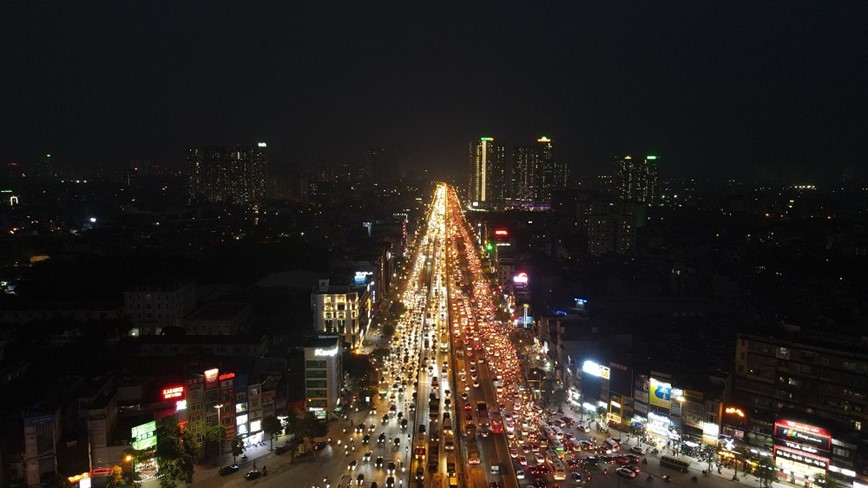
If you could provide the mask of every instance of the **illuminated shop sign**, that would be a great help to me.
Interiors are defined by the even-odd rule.
[[[610,368],[598,364],[592,361],[588,360],[583,363],[582,367],[582,371],[588,374],[606,379],[610,379]]]
[[[495,236],[504,237],[508,236],[508,231],[505,229],[496,229],[494,232]]]
[[[785,442],[792,442],[810,445],[823,450],[828,451],[831,445],[831,435],[824,429],[818,427],[787,420],[780,420],[774,424],[774,437]]]
[[[216,368],[213,369],[205,370],[204,374],[206,383],[213,383],[217,381],[219,370]]]
[[[314,351],[314,356],[321,357],[331,357],[336,356],[338,351],[338,347],[336,346],[330,349],[326,349],[316,348]]]
[[[233,372],[228,372],[230,373],[226,373],[219,376],[219,381],[223,381],[227,380],[232,379],[235,377],[235,373]]]
[[[178,398],[182,398],[184,395],[184,386],[173,386],[175,387],[164,388],[162,391],[162,399],[166,400]]]
[[[526,285],[528,282],[528,277],[527,273],[523,272],[521,272],[514,276],[513,280],[515,284],[521,284]]]
[[[664,408],[669,409],[671,404],[671,400],[672,388],[670,383],[662,381],[652,377],[650,380],[649,402],[651,405]]]
[[[775,458],[779,458],[819,468],[824,470],[828,469],[829,462],[829,458],[822,457],[802,452],[797,451],[780,446],[774,446],[774,454]]]
[[[354,275],[354,284],[366,284],[368,277],[373,275],[373,272],[360,271],[356,271]]]
[[[155,447],[157,443],[156,430],[156,421],[150,421],[150,422],[136,426],[131,429],[131,436],[133,440],[131,444],[132,448],[136,450],[143,450]]]

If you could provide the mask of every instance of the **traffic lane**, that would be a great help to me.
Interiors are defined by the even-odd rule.
[[[495,462],[503,464],[506,469],[507,473],[495,477],[501,479],[492,479],[492,481],[501,481],[505,488],[514,488],[518,486],[514,471],[511,466],[511,458],[509,454],[508,441],[506,434],[490,434],[490,438],[492,439],[491,448],[495,458],[490,461],[488,465],[490,474],[490,465]],[[489,419],[493,412],[500,412],[493,384],[493,378],[489,369],[489,363],[487,357],[485,362],[481,364],[477,363],[477,370],[479,374],[480,389],[482,389],[489,413]]]

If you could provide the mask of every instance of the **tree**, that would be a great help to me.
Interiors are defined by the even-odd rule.
[[[106,488],[125,488],[127,485],[126,480],[124,480],[123,473],[121,466],[113,466],[107,483]]]
[[[383,325],[382,330],[382,334],[388,337],[392,337],[394,335],[395,331],[395,325],[391,323],[391,321]]]
[[[154,454],[159,467],[158,472],[161,488],[173,488],[177,486],[176,482],[181,481],[187,483],[191,483],[193,479],[194,461],[197,451],[197,447],[192,439],[185,438],[176,424],[169,426],[162,426],[157,429],[158,443]]]
[[[283,428],[279,419],[277,419],[273,414],[263,418],[262,425],[262,429],[265,434],[268,435],[270,443],[270,449],[273,450],[273,440],[276,435],[280,433]]]
[[[826,476],[822,474],[818,474],[815,478],[816,483],[824,488],[842,488],[842,485],[836,479]]]
[[[562,387],[555,389],[552,393],[552,400],[555,405],[559,406],[566,402],[567,394],[566,390]]]
[[[219,457],[222,453],[222,449],[226,436],[226,429],[221,425],[217,425],[207,430],[204,436],[205,446],[207,452],[218,458],[219,463]]]
[[[770,457],[766,456],[761,458],[755,474],[758,482],[761,488],[771,488],[774,481],[777,481],[777,468],[774,464],[773,460]]]
[[[703,462],[707,462],[707,471],[711,472],[712,466],[718,459],[718,455],[715,449],[709,446],[704,446],[699,453],[699,460]]]
[[[245,449],[244,442],[240,435],[236,435],[232,443],[231,450],[233,457],[233,464],[235,464],[238,456],[242,455]]]
[[[289,449],[291,461],[291,463],[294,463],[297,451],[303,440],[303,435],[301,421],[298,410],[294,408],[287,414],[285,432],[287,435],[287,439],[285,443]]]

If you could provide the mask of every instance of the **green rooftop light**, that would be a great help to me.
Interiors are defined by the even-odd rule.
[[[2,189],[4,190],[0,190],[0,193],[11,193],[14,191],[10,189]]]
[[[480,140],[483,141],[492,141],[495,139],[492,137],[481,137]]]
[[[47,155],[46,153],[46,158],[51,158],[52,156],[49,152]]]
[[[653,155],[646,156],[646,159],[649,160],[656,160],[657,158],[658,157],[654,155]]]

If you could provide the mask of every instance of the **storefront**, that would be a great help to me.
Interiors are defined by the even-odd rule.
[[[821,427],[786,419],[778,419],[774,425],[773,436],[774,440],[773,453],[776,466],[789,477],[789,481],[801,484],[805,481],[810,481],[819,476],[826,476],[829,469],[831,449],[831,435],[827,430]]]

